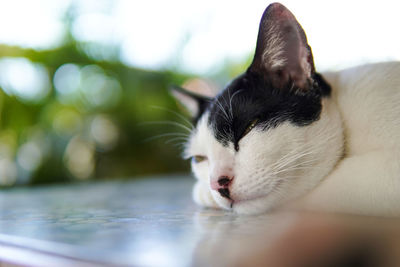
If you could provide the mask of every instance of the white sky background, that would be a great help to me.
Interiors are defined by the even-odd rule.
[[[172,68],[200,75],[210,73],[226,61],[242,61],[254,51],[259,21],[263,12],[269,1],[253,0],[249,1],[215,0],[190,1],[186,0],[121,0],[117,1],[97,0],[76,1],[79,15],[73,26],[73,33],[78,40],[121,45],[121,60],[129,65],[152,69],[163,69]],[[282,1],[295,15],[305,30],[314,54],[314,59],[318,70],[336,69],[363,63],[387,60],[400,60],[400,36],[399,32],[400,20],[400,1],[347,1],[287,0]],[[73,0],[43,0],[39,1],[19,0],[0,0],[0,43],[43,49],[57,46],[61,42],[64,26],[61,20],[64,11]]]

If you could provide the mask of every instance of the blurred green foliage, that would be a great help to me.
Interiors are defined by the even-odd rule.
[[[187,170],[186,163],[178,159],[180,150],[173,146],[165,144],[165,139],[156,139],[146,142],[149,137],[167,132],[175,132],[179,130],[175,127],[166,125],[150,125],[140,123],[154,121],[175,121],[179,118],[164,109],[176,110],[176,104],[167,91],[168,84],[181,84],[187,77],[170,71],[158,72],[147,71],[128,67],[117,61],[96,60],[87,55],[78,43],[71,39],[63,45],[53,50],[40,51],[0,45],[0,58],[13,62],[11,58],[25,58],[37,66],[44,67],[48,74],[50,89],[47,94],[39,99],[24,99],[23,95],[8,93],[6,88],[1,88],[0,97],[0,184],[5,185],[32,183],[44,183],[66,181],[76,178],[128,177],[138,175],[181,171]],[[55,86],[57,82],[66,84],[77,83],[76,92],[58,92]],[[61,77],[69,75],[68,71],[59,74],[59,81],[55,81],[55,73],[64,67],[80,72],[77,77]],[[20,73],[19,79],[24,79],[24,74]],[[70,79],[81,79],[76,81]]]
[[[174,113],[181,113],[167,89],[170,84],[181,84],[190,77],[173,71],[149,71],[126,66],[118,60],[118,47],[106,47],[102,44],[77,42],[67,28],[63,44],[51,50],[36,50],[0,44],[0,186],[61,182],[92,178],[135,177],[141,175],[189,171],[188,164],[180,158],[181,148],[175,145],[169,133],[184,132],[181,127],[163,122],[173,121],[185,124],[184,120]],[[223,81],[243,71],[243,64],[226,64],[231,67],[215,75]],[[73,18],[68,17],[66,21],[67,27]],[[166,133],[164,137],[152,138]]]

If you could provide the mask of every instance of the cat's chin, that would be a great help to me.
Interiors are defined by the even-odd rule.
[[[254,198],[238,200],[229,200],[220,196],[218,192],[212,192],[213,197],[218,206],[223,209],[233,211],[239,214],[254,215],[265,213],[273,209],[276,201],[272,194],[268,194]]]
[[[259,214],[264,213],[272,209],[274,205],[270,195],[266,195],[264,196],[263,196],[252,199],[245,200],[235,201],[232,202],[231,209],[235,212],[240,214],[255,215]]]

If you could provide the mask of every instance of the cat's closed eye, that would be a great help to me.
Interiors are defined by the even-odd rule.
[[[242,136],[242,138],[248,134],[257,124],[259,120],[260,119],[254,119],[249,125],[246,129]]]
[[[205,156],[200,155],[196,155],[191,158],[192,162],[197,163],[203,162],[203,161],[207,160],[207,157]]]

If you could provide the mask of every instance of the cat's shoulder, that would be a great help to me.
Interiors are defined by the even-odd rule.
[[[377,88],[390,90],[400,88],[400,61],[392,61],[390,62],[385,62],[366,64],[353,67],[337,71],[322,72],[323,77],[328,81],[334,91],[354,91],[361,88],[364,91],[370,91],[367,89],[376,90]]]

